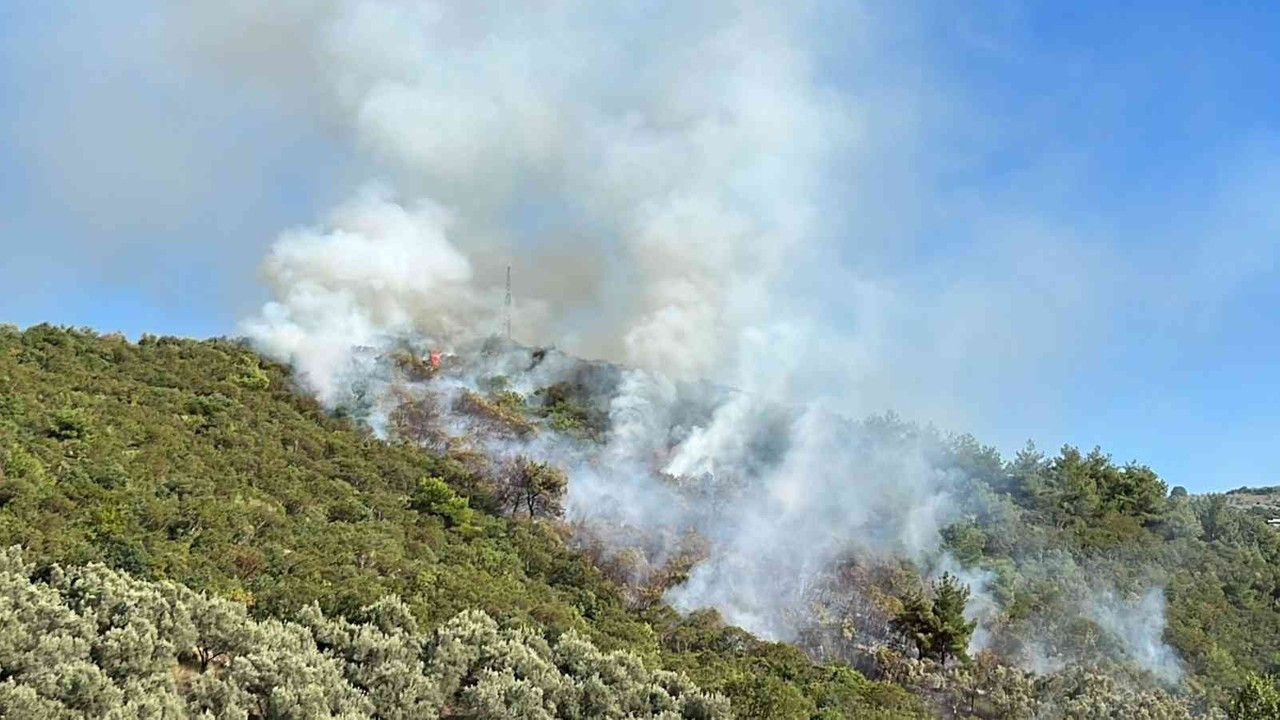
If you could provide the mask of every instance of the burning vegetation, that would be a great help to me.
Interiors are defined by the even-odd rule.
[[[666,406],[636,402],[642,384],[622,371],[551,354],[534,367],[525,348],[467,354],[424,379],[385,356],[380,382],[352,386],[344,413],[385,432],[380,440],[292,391],[288,372],[231,343],[145,338],[139,343],[44,327],[1,335],[0,363],[13,388],[0,406],[1,539],[27,545],[27,562],[78,564],[94,560],[144,578],[163,576],[228,599],[263,617],[291,618],[313,601],[329,616],[360,624],[380,598],[395,596],[424,628],[440,628],[469,607],[557,635],[573,628],[609,652],[623,647],[726,697],[739,717],[885,716],[1178,718],[1213,714],[1215,707],[1268,707],[1265,659],[1280,635],[1269,630],[1276,535],[1261,519],[1210,498],[1151,491],[1152,473],[1068,448],[1052,459],[1029,449],[1008,463],[967,437],[947,438],[892,418],[807,425],[794,410],[731,413],[794,432],[786,441],[736,444],[735,461],[694,476],[664,472],[689,459],[689,443],[710,444],[709,424],[735,396],[706,388],[675,390]],[[794,466],[808,433],[822,426],[868,446],[857,456],[881,473],[935,470],[957,510],[939,520],[931,544],[914,543],[902,520],[878,511],[857,533],[841,533],[833,519],[860,517],[802,503],[769,469]],[[30,649],[16,651],[6,685],[33,689],[0,699],[6,709],[80,702],[38,684]],[[541,402],[515,403],[551,387],[562,412],[592,418],[602,393],[613,395],[603,442],[557,426]],[[181,639],[171,659],[187,682],[255,657],[248,625],[222,661],[187,665]],[[532,426],[525,434],[456,408],[467,392]],[[346,683],[378,687],[359,666],[333,666],[335,699]],[[895,455],[913,447],[926,465],[896,464],[870,451],[888,443]],[[839,477],[873,507],[883,499],[856,473]],[[218,679],[252,695],[257,686],[228,675]],[[649,426],[622,448],[617,434]],[[1213,589],[1198,580],[1205,571],[1225,580]],[[178,702],[198,702],[190,689],[178,688]],[[671,425],[645,424],[659,409]],[[818,534],[789,522],[796,511]],[[820,445],[829,464],[842,459]]]
[[[511,344],[488,342],[456,355],[448,369],[425,379],[404,370],[386,383],[397,399],[389,432],[398,439],[437,449],[469,466],[467,503],[558,526],[561,535],[619,588],[626,604],[640,612],[669,603],[690,613],[708,606],[759,634],[795,643],[817,662],[838,662],[910,687],[949,714],[985,717],[1038,717],[1093,703],[1152,703],[1178,718],[1204,711],[1213,697],[1181,694],[1188,660],[1168,645],[1165,590],[1175,577],[1158,553],[1120,571],[1121,559],[1170,537],[1189,500],[1168,494],[1155,474],[1137,465],[1117,467],[1104,455],[1066,449],[1052,460],[1029,449],[1009,463],[967,437],[947,437],[888,416],[858,423],[832,416],[813,426],[805,409],[743,404],[743,394],[702,386],[653,385],[621,369]],[[786,483],[797,461],[810,472],[807,430],[819,427],[855,447],[856,468],[838,453],[823,456],[826,472],[851,473],[831,502],[861,502],[862,511],[806,509],[803,546],[781,536],[772,547],[746,543],[740,534],[786,532],[796,501]],[[730,416],[739,432],[728,446],[713,446],[717,423]],[[908,498],[897,491],[904,480],[919,491]],[[1061,503],[1072,496],[1087,504],[1068,511]],[[839,518],[858,523],[850,533]]]

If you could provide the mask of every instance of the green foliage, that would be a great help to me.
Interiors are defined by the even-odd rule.
[[[628,609],[619,590],[582,556],[567,549],[555,521],[565,480],[556,468],[529,463],[516,476],[515,495],[501,500],[467,451],[431,452],[412,442],[382,441],[295,391],[288,371],[232,341],[145,337],[137,344],[84,331],[37,325],[23,332],[0,330],[0,547],[21,544],[34,573],[23,578],[73,633],[44,632],[38,613],[0,624],[0,633],[22,634],[17,652],[71,652],[55,674],[26,659],[32,674],[20,683],[9,676],[13,656],[0,657],[0,700],[11,717],[76,717],[117,703],[160,703],[143,717],[179,716],[195,706],[229,718],[270,711],[297,717],[366,715],[371,702],[380,717],[431,717],[419,710],[436,697],[411,670],[414,644],[477,610],[503,628],[528,628],[512,652],[537,654],[557,669],[544,683],[522,676],[517,657],[486,656],[467,666],[476,689],[449,700],[483,715],[572,695],[581,708],[635,706],[618,678],[633,678],[657,704],[690,717],[722,717],[722,702],[662,673],[679,671],[733,703],[791,702],[844,715],[896,706],[895,716],[924,716],[916,701],[889,686],[813,663],[793,648],[762,643],[711,618],[699,623],[699,634],[721,639],[694,651],[681,644],[683,620],[659,604],[642,614]],[[184,597],[201,611],[151,621],[170,644],[132,646],[111,656],[168,666],[168,680],[149,670],[156,685],[123,682],[112,664],[89,650],[102,644],[79,606],[59,594],[54,564],[66,578],[86,578],[94,562],[127,571],[163,597]],[[478,419],[515,433],[533,430],[513,396],[494,394],[475,407]],[[598,675],[582,676],[557,664],[580,640],[599,649],[584,662]],[[432,407],[415,406],[399,418],[407,430],[431,431]],[[521,513],[539,516],[537,523],[489,513],[518,497]],[[565,695],[565,675],[581,679],[582,693]],[[104,638],[133,636],[105,620]],[[412,639],[385,639],[401,626]]]
[[[1280,689],[1275,678],[1260,676],[1254,673],[1249,673],[1231,701],[1228,713],[1229,720],[1265,720],[1280,718]]]
[[[587,390],[564,382],[560,382],[541,389],[535,395],[540,403],[539,411],[551,428],[565,434],[597,439],[603,436],[607,426],[607,417],[602,413],[593,411],[586,401]]]
[[[213,717],[472,718],[727,718],[730,706],[724,697],[702,691],[679,673],[648,670],[640,658],[624,651],[603,652],[583,636],[570,630],[551,642],[522,627],[503,628],[482,611],[464,611],[428,635],[419,632],[409,610],[392,596],[362,610],[358,621],[327,617],[315,606],[304,609],[297,621],[253,620],[242,605],[191,591],[171,582],[143,582],[98,565],[76,568],[51,567],[45,580],[36,578],[16,547],[0,554],[0,664],[6,677],[0,685],[0,714],[9,717],[140,717],[208,714]]]
[[[513,391],[506,390],[491,393],[487,396],[465,390],[455,404],[455,410],[471,417],[481,424],[488,433],[513,437],[524,437],[536,432],[536,426],[524,416],[524,397]]]
[[[1193,496],[1177,488],[1164,497],[1165,485],[1150,469],[1136,464],[1118,465],[1098,450],[1087,454],[1067,446],[1054,458],[1028,446],[998,471],[990,469],[990,453],[968,441],[947,443],[941,452],[943,466],[989,468],[962,488],[970,517],[944,530],[947,547],[965,565],[994,573],[990,591],[1001,602],[1001,612],[986,624],[993,648],[1015,655],[1023,647],[1022,638],[1043,638],[1044,649],[1069,662],[1091,658],[1129,659],[1084,611],[1098,602],[1097,589],[1111,589],[1118,596],[1137,597],[1145,588],[1162,588],[1166,603],[1164,640],[1175,650],[1190,687],[1205,694],[1213,704],[1225,706],[1248,673],[1270,673],[1280,668],[1280,532],[1266,525],[1265,517],[1236,508],[1230,495]],[[977,557],[975,525],[986,538]],[[1151,682],[1129,670],[1133,682]]]
[[[241,357],[238,368],[239,372],[230,377],[232,382],[244,388],[251,390],[265,390],[270,387],[271,380],[270,376],[254,357],[247,355]]]
[[[520,455],[505,467],[498,494],[499,501],[514,515],[523,512],[530,518],[538,516],[559,516],[562,512],[562,501],[567,488],[568,480],[564,472],[547,463],[532,460]]]
[[[964,618],[964,610],[970,596],[970,589],[949,573],[945,573],[932,583],[928,593],[915,589],[902,599],[903,609],[892,620],[892,628],[900,634],[915,648],[920,659],[934,659],[945,665],[950,658],[968,662],[967,647],[977,622]]]
[[[84,411],[79,408],[62,408],[54,411],[51,415],[50,421],[49,436],[59,441],[86,440],[90,439],[90,422]]]
[[[973,521],[954,523],[945,528],[942,533],[945,546],[962,565],[969,566],[976,564],[981,560],[987,541],[986,533]]]
[[[968,663],[967,647],[977,623],[966,619],[964,614],[970,595],[969,587],[960,583],[958,579],[948,573],[944,573],[933,585],[933,613],[936,619],[936,625],[932,632],[933,638],[932,651],[944,665],[948,659],[957,659]]]
[[[1075,720],[1187,720],[1207,714],[1187,695],[1120,682],[1112,675],[1075,668],[1039,675],[1000,662],[989,652],[980,653],[972,664],[944,667],[932,661],[904,657],[882,647],[876,657],[882,672],[895,681],[931,697],[939,714],[948,717],[974,717],[1004,720],[1038,720],[1042,718],[1068,718]],[[1219,718],[1220,714],[1214,713],[1208,717]]]
[[[466,499],[458,495],[440,478],[430,477],[422,479],[410,497],[409,507],[417,512],[442,517],[451,528],[471,528],[472,511]]]
[[[495,375],[480,379],[478,383],[481,389],[488,393],[495,393],[509,390],[511,383],[510,377],[503,375]]]
[[[741,717],[790,717],[922,718],[930,716],[919,699],[902,688],[884,682],[873,682],[848,667],[815,665],[795,646],[758,640],[739,628],[726,627],[715,610],[699,610],[682,617],[665,605],[654,605],[647,611],[648,618],[659,633],[664,647],[668,649],[669,666],[684,672],[704,689],[723,693],[731,698],[735,712]]]
[[[308,682],[331,689],[315,694],[280,690],[281,706],[360,714],[372,703],[381,717],[417,717],[438,695],[407,669],[444,627],[491,618],[501,647],[543,659],[476,658],[450,701],[475,717],[625,707],[632,701],[601,694],[622,688],[630,670],[567,696],[558,653],[581,638],[605,657],[620,651],[654,673],[680,672],[705,691],[722,695],[745,717],[922,717],[932,712],[983,717],[1187,717],[1194,702],[1148,689],[1160,681],[1133,669],[1121,647],[1086,613],[1100,587],[1123,599],[1160,587],[1168,606],[1164,640],[1175,648],[1186,676],[1182,686],[1221,707],[1265,707],[1269,674],[1280,671],[1280,533],[1267,525],[1262,490],[1196,497],[1166,487],[1150,468],[1067,447],[1051,457],[1029,446],[1008,462],[969,436],[945,439],[887,416],[867,425],[873,433],[937,441],[935,464],[958,478],[959,521],[943,530],[944,547],[962,566],[987,576],[1000,611],[984,623],[992,648],[1013,657],[1031,637],[1060,659],[1111,658],[1118,664],[1035,677],[998,663],[960,663],[972,625],[962,619],[967,589],[952,580],[888,608],[859,605],[873,631],[882,632],[891,616],[919,655],[880,669],[903,686],[871,681],[843,665],[817,665],[795,647],[760,641],[704,612],[682,617],[658,601],[636,611],[599,569],[564,545],[559,515],[566,481],[559,469],[527,460],[503,464],[441,440],[441,410],[428,398],[408,398],[390,416],[388,443],[295,393],[289,372],[232,341],[145,337],[139,341],[39,325],[22,332],[0,327],[0,547],[21,543],[37,585],[57,586],[56,563],[68,577],[97,561],[157,585],[191,588],[210,605],[192,622],[200,639],[178,661],[173,691],[117,682],[120,672],[150,673],[146,643],[113,654],[105,648],[18,684],[0,656],[0,701],[13,717],[75,717],[116,703],[159,703],[149,716],[179,715],[196,702],[240,716],[265,710],[256,691],[201,686],[206,675],[258,688]],[[608,424],[586,382],[549,387],[525,399],[498,378],[455,408],[479,428],[515,438],[554,427],[586,441],[601,436]],[[69,634],[16,632],[17,650],[97,647],[69,616]],[[859,660],[857,645],[879,637],[856,626],[832,656]],[[234,651],[246,622],[256,627],[259,655]],[[341,685],[356,689],[359,708],[349,710]],[[373,643],[370,630],[411,639]],[[893,581],[883,597],[898,598],[905,583]],[[561,675],[538,674],[547,662]]]

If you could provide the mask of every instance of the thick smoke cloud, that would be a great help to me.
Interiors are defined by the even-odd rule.
[[[346,129],[384,176],[317,225],[283,233],[262,269],[275,299],[242,327],[267,353],[291,361],[322,400],[332,406],[374,388],[370,422],[383,428],[391,402],[372,356],[396,342],[453,351],[492,334],[501,327],[503,268],[516,267],[515,337],[629,365],[610,387],[610,431],[601,449],[586,449],[553,436],[484,439],[491,456],[535,455],[569,469],[568,517],[606,544],[629,542],[611,528],[673,538],[693,528],[709,543],[708,555],[667,598],[679,608],[716,607],[731,621],[767,637],[791,639],[804,624],[808,593],[835,561],[848,554],[941,564],[939,532],[955,511],[949,479],[911,439],[881,437],[853,427],[834,411],[856,409],[859,393],[884,399],[887,389],[865,382],[884,361],[887,326],[910,314],[886,285],[847,269],[827,268],[858,307],[840,328],[831,326],[813,289],[813,266],[843,254],[830,244],[839,229],[826,196],[845,166],[865,156],[863,130],[879,109],[859,106],[823,86],[811,55],[810,9],[782,3],[613,4],[554,2],[519,5],[361,0],[276,3],[266,19],[252,3],[234,3],[189,11],[200,51],[289,93]],[[446,389],[448,398],[476,387],[499,368],[475,368]],[[530,389],[557,377],[545,368],[538,380],[515,376]],[[461,436],[474,428],[453,417],[447,430]],[[677,547],[653,548],[658,563]],[[690,389],[703,378],[724,387]],[[680,478],[680,491],[659,474]]]
[[[448,212],[426,200],[406,207],[369,188],[364,195],[335,211],[325,227],[296,229],[280,236],[263,265],[263,273],[277,299],[264,307],[260,315],[244,323],[244,330],[268,353],[293,360],[301,376],[328,405],[337,402],[354,355],[360,348],[383,347],[389,338],[412,334],[435,339],[471,335],[478,328],[492,327],[498,308],[474,292],[472,263],[448,239]]]
[[[728,620],[768,637],[792,640],[804,616],[809,588],[837,559],[850,554],[876,558],[901,557],[922,560],[937,552],[939,528],[952,517],[954,505],[948,506],[945,477],[926,461],[921,448],[887,438],[867,437],[816,406],[800,412],[788,425],[778,428],[774,419],[749,417],[761,410],[757,402],[741,397],[720,407],[710,424],[699,428],[678,450],[672,466],[695,469],[715,477],[726,475],[750,478],[749,488],[706,529],[713,547],[712,555],[693,570],[687,582],[668,593],[668,600],[686,610],[709,606],[719,608]],[[789,441],[784,448],[751,448],[748,442],[781,436]],[[720,435],[731,446],[706,444],[708,435]],[[767,457],[753,460],[753,450]]]
[[[476,295],[498,282],[505,262],[515,262],[521,309],[530,300],[547,304],[550,326],[515,324],[522,339],[553,339],[572,352],[618,360],[683,379],[715,374],[739,386],[752,378],[724,377],[742,352],[757,350],[750,339],[787,331],[787,319],[776,312],[781,287],[806,241],[815,236],[816,198],[828,165],[837,162],[853,114],[814,82],[793,7],[712,3],[693,8],[609,9],[575,3],[550,3],[522,9],[477,8],[474,3],[390,3],[365,1],[286,5],[311,35],[284,34],[297,45],[292,65],[308,68],[331,94],[328,110],[353,128],[361,145],[382,162],[411,207],[380,206],[388,219],[373,221],[374,206],[362,203],[365,220],[423,234],[423,244],[436,245],[443,230],[421,218],[420,201],[443,207],[455,219],[447,237],[473,265],[469,291]],[[412,313],[421,303],[388,309],[385,298],[359,294],[329,301],[285,291],[272,309],[246,327],[271,346],[303,324],[331,322],[307,309],[325,301],[350,313],[317,333],[360,326],[368,318]],[[396,275],[449,273],[458,260],[445,252],[437,270],[429,253],[398,254]],[[366,252],[370,239],[336,226],[321,251],[331,257]],[[290,264],[288,281],[333,290],[329,271],[314,262]],[[491,332],[492,324],[458,323],[444,329],[453,340]],[[272,258],[299,244],[295,233],[282,239]],[[267,270],[278,291],[278,261]],[[256,23],[244,15],[244,31],[251,36]],[[334,222],[349,222],[349,207]]]

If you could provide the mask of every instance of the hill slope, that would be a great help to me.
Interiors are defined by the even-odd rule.
[[[626,585],[634,569],[596,552],[554,518],[554,506],[494,494],[483,456],[456,446],[436,452],[424,398],[405,403],[384,418],[394,430],[385,442],[358,423],[329,414],[294,387],[289,371],[235,342],[146,337],[138,341],[40,325],[24,331],[0,327],[0,548],[18,544],[31,571],[9,571],[6,587],[18,597],[49,597],[50,617],[86,617],[57,584],[66,576],[107,577],[89,564],[104,563],[145,595],[181,586],[245,609],[257,624],[281,620],[309,630],[313,649],[329,662],[336,687],[360,687],[359,670],[337,662],[342,646],[321,641],[316,621],[367,624],[379,603],[396,602],[412,620],[425,669],[444,629],[466,613],[484,613],[508,633],[524,627],[548,642],[545,658],[568,632],[607,655],[633,658],[649,672],[681,672],[706,693],[724,695],[738,717],[1090,717],[1183,718],[1227,707],[1236,691],[1270,687],[1250,674],[1280,670],[1280,535],[1259,514],[1234,508],[1232,496],[1193,497],[1165,485],[1150,469],[1067,447],[1053,457],[1030,448],[1008,461],[968,436],[945,437],[892,418],[875,419],[862,428],[929,448],[930,463],[950,477],[959,518],[941,532],[947,556],[982,595],[983,651],[971,662],[939,666],[915,655],[911,641],[890,631],[921,584],[921,569],[906,561],[849,559],[823,575],[807,599],[812,620],[792,645],[763,642],[703,611],[682,615],[654,598],[682,578],[681,567],[665,568],[638,587]],[[574,382],[540,388],[535,408],[501,385],[459,396],[472,428],[523,436],[554,430],[593,444],[608,428],[598,393],[618,377],[609,368],[573,368]],[[156,661],[180,674],[192,672],[192,649],[173,639]],[[0,649],[0,680],[15,685],[15,656],[29,662],[36,647],[19,644]],[[264,698],[294,681],[281,677],[252,691]],[[428,372],[411,355],[400,359],[408,376]],[[550,701],[552,715],[573,716],[568,707]],[[109,676],[111,663],[89,654]],[[104,639],[116,626],[98,623]]]
[[[436,455],[407,444],[383,442],[348,421],[328,416],[311,400],[293,391],[288,371],[233,342],[146,337],[137,344],[88,332],[43,326],[0,331],[0,546],[21,545],[27,562],[76,566],[98,562],[146,581],[171,581],[246,605],[257,618],[296,618],[313,604],[332,616],[355,617],[388,594],[400,598],[427,633],[466,610],[481,610],[505,625],[528,626],[551,639],[573,630],[606,652],[625,649],[651,667],[684,671],[706,689],[726,694],[741,717],[869,716],[878,711],[897,718],[922,715],[920,702],[895,686],[871,682],[847,668],[815,665],[793,647],[757,641],[703,613],[685,619],[661,604],[642,611],[627,609],[617,588],[580,555],[566,549],[555,523],[515,520],[461,508],[457,497],[439,498],[436,478],[463,495],[478,482],[464,458]]]

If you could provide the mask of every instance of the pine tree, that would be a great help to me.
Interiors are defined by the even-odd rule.
[[[928,595],[919,590],[911,591],[903,600],[903,610],[896,615],[891,624],[894,630],[914,646],[920,658],[937,660],[944,665],[950,658],[968,662],[967,648],[969,640],[976,626],[976,621],[969,621],[964,616],[964,610],[970,595],[970,589],[949,573],[945,573],[932,583]]]
[[[935,642],[933,634],[938,624],[931,599],[918,589],[913,589],[902,599],[903,609],[891,620],[891,627],[915,647],[918,656],[922,659],[930,657]]]
[[[964,616],[964,611],[970,596],[970,588],[960,583],[956,577],[947,572],[933,584],[934,598],[932,611],[937,623],[933,633],[933,652],[945,666],[947,659],[955,658],[967,663],[969,659],[967,652],[968,643],[976,626],[976,621],[969,621]]]

